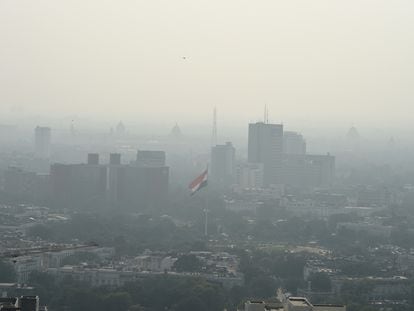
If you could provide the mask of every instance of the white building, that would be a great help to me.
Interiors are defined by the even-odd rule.
[[[171,271],[172,268],[174,264],[177,259],[170,256],[165,256],[167,257],[162,256],[146,255],[141,255],[143,256],[139,256],[134,259],[135,268],[139,271],[162,272],[167,271]]]
[[[237,186],[241,189],[258,189],[263,188],[264,168],[263,163],[244,163],[238,165],[236,171]]]
[[[14,267],[16,272],[17,278],[17,282],[21,284],[24,284],[28,282],[30,273],[34,272],[35,271],[40,271],[42,268],[42,261],[40,256],[21,256],[23,257],[18,257],[14,259]]]

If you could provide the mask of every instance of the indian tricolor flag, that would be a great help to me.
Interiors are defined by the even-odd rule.
[[[207,186],[208,180],[208,169],[205,170],[205,171],[190,183],[189,188],[191,191],[191,195],[195,194],[196,192],[206,186]]]

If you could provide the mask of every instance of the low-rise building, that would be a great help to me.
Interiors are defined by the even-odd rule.
[[[328,304],[317,304],[313,305],[307,298],[303,297],[288,297],[283,294],[278,294],[279,301],[271,301],[253,300],[247,301],[244,305],[244,311],[346,311],[346,306],[342,305]]]
[[[14,267],[17,275],[17,279],[18,283],[22,284],[26,284],[28,282],[30,274],[35,271],[40,271],[42,268],[42,262],[40,257],[38,256],[21,256],[23,257],[18,257],[14,259]]]

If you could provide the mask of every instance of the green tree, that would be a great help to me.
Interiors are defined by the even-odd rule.
[[[5,261],[0,261],[0,282],[6,282],[4,283],[11,282],[15,282],[16,280],[16,274],[13,266],[12,265],[12,264],[4,262]]]
[[[252,297],[261,298],[268,298],[274,295],[275,295],[275,291],[277,287],[277,284],[275,280],[268,276],[259,276],[259,277],[252,279],[252,280],[249,285],[250,290],[250,294]]]
[[[129,307],[128,311],[145,311],[145,308],[142,306],[138,304],[134,305],[133,305]]]
[[[176,271],[183,272],[196,272],[201,270],[202,266],[202,264],[200,260],[194,255],[190,254],[191,255],[184,255],[180,256],[176,262],[174,263],[174,267]]]
[[[28,233],[28,235],[41,238],[46,240],[51,238],[53,235],[52,229],[45,225],[39,224],[29,228]]]
[[[311,283],[311,287],[313,291],[322,291],[326,292],[331,291],[331,281],[329,277],[326,273],[322,272],[318,272],[320,273],[315,273],[310,276],[309,280]]]
[[[128,292],[116,292],[115,293],[111,293],[104,297],[103,301],[104,309],[102,310],[109,311],[127,311],[129,307],[131,304],[131,298]]]
[[[193,310],[202,311],[208,311],[207,307],[206,307],[200,299],[196,297],[187,297],[189,298],[185,298],[178,303],[174,308],[175,311],[195,311]]]

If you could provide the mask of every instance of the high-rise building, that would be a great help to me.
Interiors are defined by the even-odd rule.
[[[165,166],[159,167],[153,167],[124,165],[119,168],[118,187],[118,196],[116,206],[124,209],[135,210],[146,210],[160,207],[165,203],[167,199],[169,180],[169,168]]]
[[[264,171],[264,185],[268,186],[272,184],[278,184],[282,182],[281,176],[283,156],[283,124],[269,124],[261,122],[249,124],[248,143],[248,162],[255,163],[262,163]]]
[[[110,165],[120,165],[121,163],[121,154],[117,153],[111,153],[110,156],[110,161],[109,159]]]
[[[235,171],[236,167],[235,162],[235,149],[231,142],[227,142],[223,145],[217,145],[211,148],[211,179],[218,184],[222,186],[229,186],[235,183]]]
[[[64,207],[72,207],[73,205],[85,207],[87,206],[102,205],[105,200],[106,185],[107,179],[107,168],[103,165],[99,165],[99,157],[95,154],[88,154],[88,164],[53,164],[50,169],[50,175],[52,194],[54,202]]]
[[[169,168],[164,165],[160,166],[147,166],[127,165],[121,164],[121,154],[110,154],[109,164],[99,164],[99,158],[98,154],[88,154],[88,164],[52,164],[50,172],[51,176],[52,192],[55,203],[63,207],[72,207],[83,208],[105,206],[133,210],[142,210],[150,208],[162,206],[167,199],[169,179]]]
[[[36,173],[32,172],[25,171],[19,168],[13,167],[9,167],[4,173],[4,189],[5,193],[14,197],[24,199],[33,198],[35,186],[36,178]]]
[[[285,131],[283,134],[283,152],[286,154],[306,154],[306,142],[301,134],[296,132],[289,131]]]
[[[22,169],[14,167],[9,167],[4,173],[4,192],[9,196],[13,198],[18,200],[39,202],[43,202],[49,198],[50,192],[50,182],[49,175],[45,174],[39,174],[34,172],[26,171]]]
[[[137,154],[137,158],[136,162],[137,166],[156,167],[162,167],[166,165],[166,156],[164,151],[141,150],[140,150],[138,150]]]
[[[99,154],[97,153],[89,153],[88,155],[87,164],[92,165],[99,165]]]
[[[50,127],[43,127],[37,126],[35,129],[35,156],[39,158],[49,158],[50,156],[51,133],[51,131]]]
[[[109,164],[106,168],[106,194],[109,205],[113,207],[117,205],[118,200],[119,202],[119,193],[120,189],[119,188],[122,168],[121,161],[121,154],[117,153],[111,153],[110,155]]]

